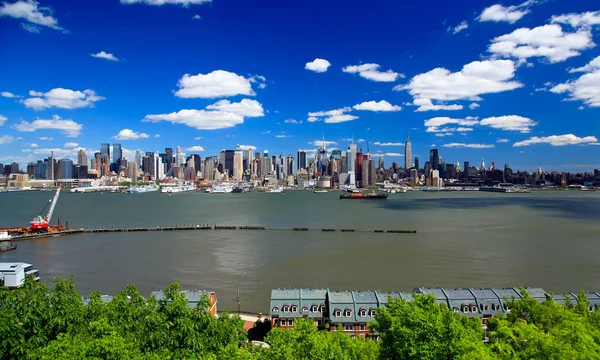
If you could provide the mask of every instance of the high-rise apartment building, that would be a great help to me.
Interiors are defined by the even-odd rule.
[[[65,159],[59,159],[58,164],[60,171],[59,179],[73,179],[73,161],[70,159],[63,158]]]
[[[409,170],[412,166],[412,147],[408,133],[407,136],[405,144],[405,169]]]

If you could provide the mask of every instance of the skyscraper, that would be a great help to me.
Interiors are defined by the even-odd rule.
[[[242,180],[243,172],[243,156],[242,151],[239,145],[237,145],[237,146],[234,153],[233,160],[233,179],[236,181],[240,181]]]
[[[268,150],[264,150],[264,152],[261,164],[260,175],[263,178],[270,173],[271,173],[272,165],[272,160],[269,156]]]
[[[384,169],[384,158],[385,157],[381,156],[379,158],[378,168],[380,169]]]
[[[67,158],[59,160],[58,164],[60,169],[60,179],[73,179],[73,161],[70,159],[65,159]]]
[[[294,158],[292,154],[290,153],[287,158],[286,169],[286,174],[289,176],[294,174]]]
[[[405,169],[409,170],[412,166],[412,148],[410,140],[408,133],[407,135],[405,145]]]
[[[182,153],[180,146],[177,146],[176,151],[176,164],[179,165],[185,164],[185,157],[184,153]]]
[[[358,152],[358,145],[354,143],[354,138],[348,148],[348,150],[346,155],[347,159],[347,171],[350,172],[356,172],[356,155]]]
[[[139,150],[136,150],[135,159],[135,163],[138,169],[141,169],[142,163],[142,158],[141,154]]]
[[[306,168],[306,150],[298,150],[297,155],[297,170],[304,169]]]
[[[166,172],[168,173],[171,169],[173,165],[173,149],[171,148],[165,148],[165,150],[167,165]]]
[[[433,170],[438,170],[439,168],[440,163],[439,160],[438,149],[431,149],[430,152],[430,160],[431,166]]]
[[[77,164],[81,166],[88,166],[88,160],[86,152],[82,149],[81,148],[78,152],[78,159]]]
[[[419,157],[415,157],[414,160],[414,166],[417,171],[417,173],[420,168]]]
[[[113,143],[112,165],[112,170],[118,174],[120,166],[121,162],[122,154],[121,144],[119,144],[115,143],[114,145]]]

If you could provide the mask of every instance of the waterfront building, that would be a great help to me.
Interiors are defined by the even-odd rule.
[[[405,145],[405,169],[409,170],[412,166],[412,147],[408,133],[407,135]]]
[[[60,159],[58,162],[58,166],[60,173],[59,177],[56,178],[61,179],[73,179],[73,162],[71,159],[63,158],[65,159]]]
[[[297,172],[297,184],[300,189],[302,189],[310,187],[309,175],[307,170],[305,169],[299,169]]]
[[[440,160],[438,152],[438,149],[431,149],[430,152],[430,163],[433,170],[438,170],[440,165]]]
[[[0,265],[0,287],[15,288],[21,287],[24,283],[26,276],[33,276],[34,280],[37,281],[40,279],[38,270],[34,270],[32,264],[17,262],[12,263],[8,262],[2,262]]]
[[[214,291],[185,290],[179,292],[185,296],[187,302],[187,307],[193,309],[197,308],[205,299],[208,303],[207,312],[211,314],[213,317],[217,317],[217,300],[216,295]],[[155,297],[159,302],[164,301],[168,303],[171,302],[166,299],[164,293],[161,291],[155,291],[150,294]]]
[[[322,329],[328,321],[326,317],[327,310],[326,303],[326,296],[328,291],[324,289],[276,289],[271,291],[270,311],[271,323],[273,327],[276,326],[287,328],[294,327],[294,319],[303,318],[308,318],[312,319],[317,327]]]
[[[238,144],[233,155],[233,172],[232,170],[233,175],[233,179],[236,181],[240,181],[242,180],[243,172],[243,156],[242,151],[239,145]]]
[[[30,178],[34,178],[35,174],[35,163],[31,162],[27,164],[27,174]]]
[[[81,166],[88,166],[88,159],[87,154],[84,149],[79,149],[77,159],[77,164]]]
[[[10,178],[8,178],[6,183],[6,187],[10,188],[21,189],[25,187],[29,187],[29,178],[27,174],[16,174],[14,173],[10,175]]]

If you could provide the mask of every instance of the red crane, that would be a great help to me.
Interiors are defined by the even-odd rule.
[[[44,207],[40,212],[40,214],[35,217],[30,223],[31,227],[31,231],[36,232],[48,232],[49,223],[50,221],[60,194],[61,186],[59,186],[54,196]],[[50,207],[45,217],[42,214],[48,205],[50,203]]]

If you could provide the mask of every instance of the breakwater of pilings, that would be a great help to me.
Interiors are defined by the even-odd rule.
[[[73,234],[90,233],[111,233],[134,232],[182,231],[219,231],[223,230],[234,231],[270,231],[315,232],[330,232],[353,233],[375,233],[398,234],[416,234],[417,230],[395,229],[371,229],[349,228],[323,228],[301,227],[276,227],[262,226],[240,225],[195,224],[189,224],[185,225],[166,226],[146,227],[111,227],[70,229],[62,231],[48,233],[34,234],[16,237],[12,240],[25,240],[43,237],[55,237]]]

